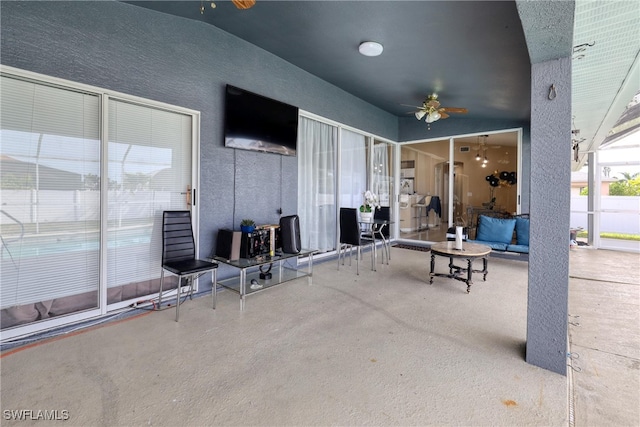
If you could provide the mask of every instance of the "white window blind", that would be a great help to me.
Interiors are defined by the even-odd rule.
[[[1,199],[0,232],[1,236],[0,309],[75,295],[89,295],[98,304],[97,296],[88,293],[99,288],[99,192],[94,190],[91,183],[100,181],[100,146],[99,133],[100,96],[93,94],[83,93],[2,75],[0,82],[2,95],[0,109]]]
[[[112,99],[109,102],[108,152],[109,164],[107,284],[109,288],[120,286],[129,286],[122,296],[131,295],[138,296],[148,294],[145,289],[152,290],[151,281],[160,277],[162,240],[161,225],[163,210],[178,209],[188,209],[186,202],[186,190],[191,181],[191,160],[192,116]]]

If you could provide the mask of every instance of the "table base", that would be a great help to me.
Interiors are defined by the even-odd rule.
[[[436,276],[450,278],[461,281],[467,284],[467,293],[469,293],[472,282],[472,273],[483,273],[483,281],[486,281],[486,277],[488,272],[487,268],[488,260],[488,256],[476,257],[471,257],[466,259],[467,265],[466,267],[455,265],[453,261],[453,257],[449,257],[449,273],[435,273],[435,255],[443,256],[447,255],[434,254],[432,251],[431,257],[430,284],[433,284],[433,278]],[[473,262],[477,258],[482,258],[483,264],[483,270],[472,269]]]

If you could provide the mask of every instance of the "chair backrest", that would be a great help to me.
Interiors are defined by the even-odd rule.
[[[383,220],[390,221],[391,217],[390,216],[390,207],[380,207],[374,211],[374,219],[378,219]],[[389,237],[390,233],[390,225],[387,225],[382,228],[382,233],[385,237]]]
[[[162,263],[186,260],[195,258],[195,245],[192,227],[191,211],[163,211],[163,242]]]
[[[361,235],[358,220],[357,208],[340,208],[340,243],[355,245],[360,247],[361,241]]]

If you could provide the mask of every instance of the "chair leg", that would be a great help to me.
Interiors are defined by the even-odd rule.
[[[189,284],[189,297],[191,301],[192,299],[192,297],[194,288],[193,283],[194,285],[194,276],[190,276],[189,280],[188,278]]]
[[[359,275],[359,259],[361,256],[361,247],[359,246],[357,246],[356,263],[357,275]]]
[[[383,236],[382,238],[383,248],[383,253],[386,258],[387,262],[387,266],[389,263],[390,255],[386,243],[386,241]],[[384,257],[382,262],[384,263]]]
[[[163,283],[164,277],[164,268],[162,268],[161,272],[160,285],[158,301],[158,309],[160,309],[162,302]]]
[[[375,239],[372,244],[371,252],[372,268],[373,271],[377,271],[376,268],[376,261],[377,255],[376,244]]]
[[[217,270],[215,269],[213,270],[212,271],[212,289],[213,305],[213,309],[217,308],[216,307],[217,299]]]
[[[180,294],[182,282],[182,278],[183,277],[179,276],[177,289],[176,296],[176,317],[175,321],[178,322],[179,320],[179,316],[180,298]]]

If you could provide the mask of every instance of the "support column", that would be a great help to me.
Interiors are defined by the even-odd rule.
[[[531,135],[530,216],[530,252],[529,265],[526,362],[565,375],[567,367],[567,321],[568,309],[570,201],[571,149],[571,57],[532,64],[531,84]]]

